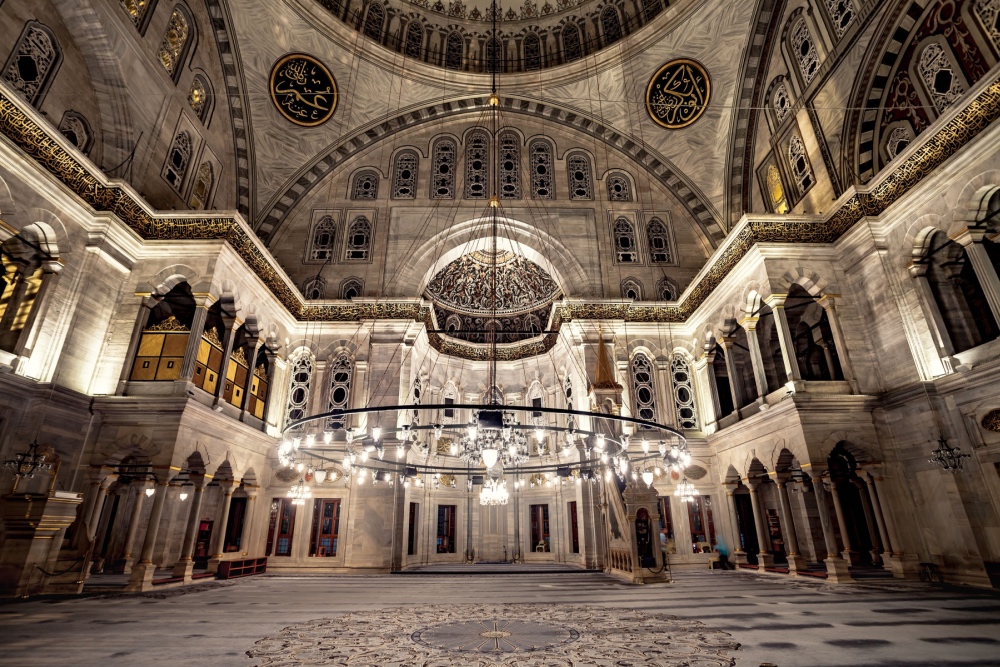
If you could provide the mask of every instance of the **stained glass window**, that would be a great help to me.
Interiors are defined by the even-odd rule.
[[[433,153],[431,199],[451,199],[455,197],[455,189],[456,143],[450,139],[441,139],[434,144]]]
[[[487,199],[488,193],[489,175],[488,171],[489,149],[489,139],[486,133],[477,131],[469,136],[466,148],[466,170],[465,199]]]
[[[159,51],[159,59],[164,68],[172,77],[176,77],[180,69],[181,60],[184,55],[190,35],[190,29],[189,20],[185,12],[178,6],[173,10],[163,37]]]
[[[542,140],[535,140],[530,144],[529,153],[531,176],[532,197],[538,199],[554,199],[552,157],[552,147],[549,142]]]

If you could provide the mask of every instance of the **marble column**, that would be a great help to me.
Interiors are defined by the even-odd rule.
[[[243,520],[243,528],[240,540],[240,550],[242,555],[246,556],[251,552],[250,543],[252,536],[252,529],[256,506],[255,501],[258,495],[259,487],[245,484],[244,489],[247,495],[247,502]]]
[[[119,381],[118,392],[120,394],[124,391],[124,387],[130,378],[136,354],[143,332],[148,322],[151,310],[160,301],[151,296],[144,299],[137,315],[130,340],[125,357],[125,362],[122,369]]]
[[[108,490],[111,484],[118,479],[118,475],[112,473],[104,476],[101,480],[98,487],[94,505],[87,523],[87,536],[89,541],[95,540],[99,522],[107,496]]]
[[[41,262],[42,274],[40,284],[33,297],[33,301],[15,347],[13,353],[23,358],[29,358],[42,328],[37,324],[45,321],[47,312],[52,305],[57,282],[63,267],[63,262],[57,258],[52,259],[46,259]]]
[[[717,384],[714,372],[714,364],[715,354],[714,350],[705,354],[693,364],[697,378],[696,389],[700,389],[699,393],[702,397],[699,406],[702,412],[702,420],[705,432],[710,433],[716,430],[715,426],[720,416],[720,407]]]
[[[740,323],[746,332],[754,375],[756,387],[761,404],[768,393],[768,391],[765,368],[757,334],[757,325],[760,318],[753,316],[748,316]]]
[[[784,306],[788,294],[775,294],[765,300],[773,313],[776,326],[786,375],[789,381],[801,380],[801,375],[796,356],[796,352],[792,335],[790,331]]]
[[[1000,279],[983,243],[986,233],[986,228],[972,228],[964,230],[955,240],[963,245],[995,320],[1000,323]]]
[[[186,584],[192,580],[194,562],[192,556],[195,544],[200,518],[200,513],[206,479],[203,473],[191,472],[190,477],[194,486],[191,501],[191,506],[188,516],[180,558],[174,566],[173,573],[174,577],[183,577]]]
[[[873,564],[879,564],[882,545],[875,523],[873,509],[868,495],[866,491],[866,484],[859,478],[854,478],[849,481],[859,490],[859,494],[872,548],[871,553]]]
[[[735,339],[731,336],[727,337],[721,337],[717,340],[719,345],[724,350],[726,366],[734,410],[738,414],[740,408],[743,404],[743,393],[742,380],[736,370],[735,360],[733,359],[735,347]],[[711,374],[713,369],[709,369]]]
[[[756,533],[760,550],[757,557],[759,567],[773,567],[773,554],[770,553],[770,542],[766,528],[766,517],[763,510],[762,503],[758,494],[758,488],[760,483],[758,480],[748,479],[745,482],[750,491],[751,502],[753,511]]]
[[[954,345],[949,334],[936,299],[926,276],[927,270],[927,264],[920,263],[909,266],[909,272],[915,283],[922,302],[926,323],[941,357],[951,357],[954,353]]]
[[[130,574],[132,570],[133,562],[132,552],[136,534],[138,530],[147,489],[153,488],[153,482],[149,480],[144,480],[135,484],[136,490],[136,496],[134,501],[126,535],[123,547],[123,559],[124,563],[123,574]]]
[[[213,407],[218,406],[226,402],[225,397],[226,386],[228,379],[228,370],[234,344],[235,334],[241,325],[241,321],[225,317],[223,319],[224,327],[223,352],[218,381],[214,392]],[[232,383],[235,383],[235,375]]]
[[[197,359],[198,352],[207,320],[208,310],[212,303],[204,303],[196,306],[193,317],[192,323],[179,378],[180,381],[189,381],[193,378]]]
[[[151,589],[156,565],[152,561],[153,553],[166,499],[169,483],[165,476],[162,481],[156,483],[154,498],[138,564],[133,566],[126,591],[142,591]]]
[[[874,484],[874,477],[866,471],[862,475],[869,496],[882,545],[884,554],[891,554],[893,550],[891,541],[889,538],[877,493]]]
[[[821,470],[813,469],[811,473],[812,484],[817,505],[818,514],[824,538],[826,550],[825,564],[827,568],[828,581],[836,583],[852,581],[848,569],[847,562],[837,554],[837,543],[826,501],[826,489]]]
[[[837,525],[839,530],[844,549],[842,553],[842,557],[851,564],[856,564],[857,555],[850,541],[849,533],[847,529],[845,515],[843,509],[839,489],[832,479],[829,482],[829,488],[833,501]]]
[[[238,481],[231,479],[218,481],[222,492],[222,502],[217,520],[210,550],[210,559],[208,565],[209,572],[216,572],[223,555],[223,551],[225,544],[225,536],[228,526],[228,520],[232,497],[233,493],[238,486]]]
[[[730,527],[733,543],[732,557],[735,564],[739,565],[747,562],[746,553],[741,542],[738,515],[738,510],[735,497],[735,491],[739,486],[728,482],[725,486],[728,505],[727,512],[730,522]]]
[[[786,547],[789,571],[793,573],[797,571],[806,569],[806,561],[799,552],[798,538],[795,527],[788,495],[787,484],[790,477],[788,472],[782,473],[769,473],[776,485],[779,499],[781,528]]]
[[[817,301],[825,310],[844,379],[851,384],[854,391],[858,392],[857,380],[844,334],[836,308],[836,301],[834,295],[827,295]],[[833,373],[832,356],[829,361],[831,373]],[[825,350],[825,354],[829,355],[829,350]]]

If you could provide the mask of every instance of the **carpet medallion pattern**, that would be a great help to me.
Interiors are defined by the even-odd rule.
[[[695,621],[641,611],[582,606],[527,604],[477,604],[473,605],[426,605],[353,613],[335,618],[317,619],[283,629],[278,635],[261,639],[246,653],[260,667],[307,667],[323,665],[398,667],[443,667],[459,665],[473,667],[580,667],[587,664],[602,667],[726,667],[736,664],[732,654],[740,646],[724,632],[712,630]]]

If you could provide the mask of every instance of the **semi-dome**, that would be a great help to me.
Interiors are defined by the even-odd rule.
[[[499,251],[496,256],[496,296],[495,303],[492,277],[491,252],[474,251],[449,263],[434,276],[427,287],[428,295],[438,304],[461,313],[474,314],[490,313],[494,308],[498,314],[513,314],[527,312],[549,304],[559,295],[559,287],[548,272],[530,260],[507,251]]]

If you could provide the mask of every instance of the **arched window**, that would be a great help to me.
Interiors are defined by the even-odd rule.
[[[342,281],[340,292],[340,298],[347,300],[353,299],[362,296],[364,291],[363,282],[360,278],[352,277]]]
[[[789,141],[788,152],[788,158],[800,195],[805,193],[811,186],[814,182],[810,164],[805,151],[804,145],[800,137],[793,135]]]
[[[564,60],[567,62],[578,60],[583,57],[580,33],[576,25],[570,23],[563,27],[561,33],[563,48]]]
[[[631,278],[626,278],[621,283],[621,292],[622,298],[638,301],[642,300],[642,285],[637,279]]]
[[[161,63],[169,75],[176,81],[179,76],[191,38],[192,27],[190,18],[186,10],[178,4],[172,12],[159,49],[158,56]]]
[[[637,250],[636,235],[633,225],[626,218],[622,217],[616,220],[613,227],[613,239],[615,250],[615,255],[617,263],[634,263],[638,261]]]
[[[173,381],[179,378],[189,340],[190,331],[196,307],[188,282],[180,282],[162,295],[150,311],[139,341],[129,378],[130,381]],[[7,343],[8,330],[4,329],[0,334],[0,349],[13,351],[12,345]],[[0,307],[11,307],[9,300],[11,296],[9,287]]]
[[[644,354],[638,353],[633,358],[631,365],[631,370],[635,407],[634,412],[637,418],[649,421],[656,421],[656,406],[652,364]]]
[[[642,0],[643,9],[647,21],[652,20],[661,10],[660,0]]]
[[[531,71],[541,69],[541,50],[539,38],[535,33],[529,33],[524,37],[523,45],[524,71]]]
[[[499,175],[500,197],[504,199],[522,199],[522,194],[520,180],[520,137],[512,132],[506,132],[501,135],[499,141],[500,160],[499,167]]]
[[[800,17],[791,30],[790,44],[793,56],[796,58],[801,76],[805,85],[809,84],[817,72],[819,61],[818,52],[809,31],[805,18]]]
[[[663,277],[656,283],[656,290],[657,298],[662,301],[674,301],[678,299],[680,294],[680,289],[678,284],[673,280],[668,277]]]
[[[341,353],[334,361],[330,368],[330,391],[327,412],[350,409],[349,403],[353,370],[353,362],[346,353]],[[344,428],[346,424],[345,417],[341,415],[328,418],[325,427],[329,430]]]
[[[851,0],[826,0],[826,7],[835,33],[838,38],[842,37],[854,19],[855,15]]]
[[[295,352],[289,360],[289,375],[288,396],[285,413],[285,425],[303,418],[308,415],[308,405],[311,387],[311,381],[314,368],[314,361],[310,352],[304,348]]]
[[[309,301],[322,299],[326,298],[326,283],[321,277],[317,276],[306,281],[303,286],[302,292],[305,299]]]
[[[488,171],[489,153],[489,138],[485,132],[477,131],[469,135],[466,147],[466,172],[465,199],[488,199],[488,191],[489,175]]]
[[[889,133],[886,139],[885,148],[886,156],[890,162],[911,143],[913,139],[913,133],[908,124],[904,123],[893,128]]]
[[[369,6],[365,22],[364,31],[364,35],[376,41],[381,41],[382,30],[385,16],[385,9],[379,2],[372,2]]]
[[[628,202],[632,200],[631,188],[629,178],[623,174],[615,174],[608,175],[607,181],[608,199],[612,201]]]
[[[457,315],[453,314],[448,316],[445,323],[445,328],[448,333],[451,334],[461,331],[462,327],[462,323],[461,318]]]
[[[673,383],[674,399],[678,425],[683,429],[698,429],[698,420],[691,375],[687,361],[679,356],[674,356],[671,362],[671,371]]]
[[[453,199],[455,195],[456,143],[450,139],[441,139],[435,142],[433,149],[431,199]]]
[[[788,116],[791,110],[791,103],[787,88],[783,81],[774,90],[772,97],[772,107],[774,111],[776,119],[779,124]]]
[[[313,231],[309,257],[310,261],[320,261],[325,262],[331,260],[333,256],[334,246],[336,235],[336,225],[331,216],[323,216],[316,225]]]
[[[61,48],[53,32],[46,26],[36,21],[29,21],[25,26],[16,45],[12,51],[3,71],[3,81],[31,105],[38,107],[53,78],[62,58]]]
[[[996,0],[977,0],[973,10],[977,18],[980,22],[984,30],[993,43],[995,47],[1000,48],[1000,1]]]
[[[399,153],[396,157],[393,172],[392,199],[413,199],[415,195],[418,163],[418,157],[415,151],[407,150]]]
[[[142,32],[145,28],[146,20],[150,13],[150,8],[154,5],[156,0],[119,0],[120,5],[122,6],[135,26]]]
[[[93,144],[94,136],[92,129],[89,123],[83,115],[74,111],[70,110],[65,112],[60,122],[58,129],[66,138],[84,154],[88,154]]]
[[[608,6],[603,11],[601,15],[601,20],[604,37],[604,44],[608,45],[620,40],[622,35],[620,18],[614,7]]]
[[[486,72],[499,72],[502,70],[501,59],[501,47],[500,42],[496,39],[491,39],[486,42],[486,47],[484,51],[484,64]]]
[[[445,62],[445,67],[454,70],[461,70],[463,62],[464,41],[460,33],[456,32],[452,32],[448,37],[446,45]]]
[[[674,259],[669,231],[664,223],[659,218],[654,218],[647,224],[647,236],[649,247],[650,257],[651,263],[674,263]]]
[[[367,218],[363,216],[357,216],[348,228],[347,237],[346,259],[366,261],[370,259],[372,227]]]
[[[918,67],[920,75],[938,113],[942,113],[959,99],[965,93],[965,88],[944,48],[940,43],[932,42],[925,47],[921,53]]]
[[[767,170],[767,189],[771,202],[771,208],[773,213],[783,214],[788,212],[789,208],[787,200],[782,183],[780,174],[777,168],[774,164],[769,164]]]
[[[209,207],[214,184],[214,170],[213,165],[207,161],[201,164],[198,170],[189,200],[189,205],[192,210],[203,210]]]
[[[573,154],[567,160],[567,164],[571,197],[572,200],[584,200],[593,198],[593,190],[590,164],[588,158],[581,154]]]
[[[552,147],[549,142],[542,140],[535,140],[530,144],[529,151],[531,178],[532,197],[536,199],[554,199],[552,156]]]
[[[192,154],[192,141],[188,132],[182,131],[177,134],[169,151],[163,174],[164,178],[176,191],[180,192],[182,187]]]
[[[422,59],[423,51],[423,47],[424,31],[419,21],[414,19],[409,22],[407,28],[405,42],[405,55],[414,58]]]
[[[377,173],[373,171],[363,171],[355,176],[351,197],[352,200],[373,200],[377,199],[378,193],[379,177]]]
[[[187,101],[190,108],[203,123],[207,122],[211,108],[212,101],[212,94],[210,85],[207,80],[200,74],[194,77],[188,94]]]

